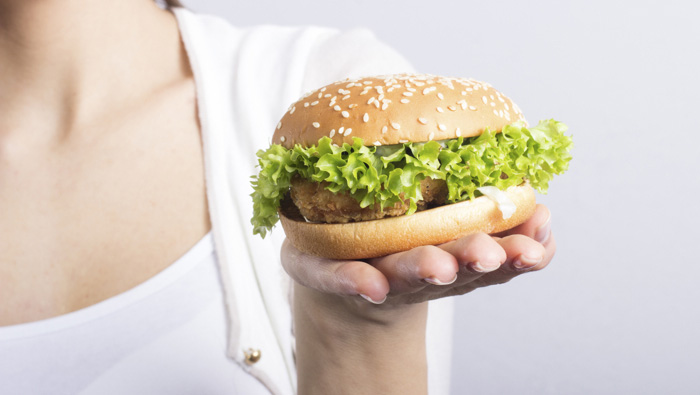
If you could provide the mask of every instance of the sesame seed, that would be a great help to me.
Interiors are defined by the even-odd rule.
[[[309,105],[308,101],[307,103],[306,101],[304,104],[304,107],[308,107]]]
[[[418,120],[421,124],[426,125],[427,125],[428,121],[426,118],[420,117],[419,116]]]
[[[494,106],[495,108],[496,104],[495,102],[491,102],[490,104],[493,108]]]
[[[354,108],[358,106],[356,103],[353,103],[349,105],[348,108],[350,109]]]
[[[344,118],[349,118],[349,113],[346,111],[342,111],[341,113]]]
[[[382,133],[383,134],[387,132],[388,131],[388,127],[387,126],[383,126],[381,131]]]
[[[329,98],[333,95],[329,94],[326,94],[325,93],[324,98]]]
[[[400,102],[406,104],[410,102],[410,100],[403,98],[405,99],[401,99]]]
[[[313,128],[318,128],[320,127],[320,123],[316,122],[314,122],[311,124],[315,127]]]
[[[448,109],[452,111],[456,111],[456,107],[451,105],[450,106],[449,104]]]
[[[461,137],[461,129],[458,127],[455,132],[457,137]]]
[[[371,85],[372,83],[372,81],[370,80],[367,80],[363,81],[363,84],[367,85]]]
[[[428,140],[433,140],[434,136],[434,132],[431,132],[428,137],[430,139]]]
[[[341,111],[341,107],[339,105],[335,105],[334,108],[335,111]]]
[[[443,100],[444,99],[444,95],[442,93],[438,93],[437,95],[440,100]]]
[[[281,136],[280,138],[281,142],[285,142],[286,140],[285,136]]]
[[[350,128],[346,129],[345,134],[345,136],[351,135],[349,134],[353,131],[351,130],[353,129]]]
[[[382,144],[378,141],[375,141],[373,144],[376,146],[380,146]]]
[[[344,100],[351,98],[350,97],[350,95],[346,95],[341,99]]]
[[[281,130],[282,124],[280,121],[277,126],[278,131],[280,128]]]
[[[504,103],[504,108],[505,106],[506,111],[510,111],[510,109],[507,103]]]
[[[328,89],[326,87],[322,87],[324,88],[320,88],[322,89],[319,91],[324,92]]]
[[[492,99],[490,100],[495,100],[495,99],[493,95],[489,95],[489,97]]]
[[[367,104],[370,105],[376,100],[375,97],[371,97],[368,101]]]
[[[465,110],[467,109],[467,104],[466,100],[460,100],[458,103],[460,104],[462,109]]]
[[[438,112],[443,113],[444,111],[442,108],[438,106],[436,109]]]
[[[468,108],[473,111],[475,111],[478,109],[474,106],[469,106]]]
[[[380,101],[384,99],[384,94],[382,93],[378,96],[378,100]]]
[[[462,91],[461,93],[462,95],[466,95],[468,93],[466,91]]]
[[[297,107],[292,107],[289,113],[290,113],[290,115],[294,113],[295,112],[295,108]]]
[[[493,112],[494,114],[498,116],[498,111],[494,109]]]
[[[399,143],[406,143],[409,141],[405,139],[401,139],[400,138]]]
[[[405,96],[409,97],[413,95],[413,93],[411,92],[404,92],[402,93],[404,97]]]
[[[368,113],[365,113],[363,116],[363,120],[364,122],[368,122],[369,121],[369,117]]]
[[[340,127],[338,130],[338,134],[341,135],[343,135],[344,131],[344,127]]]
[[[471,92],[474,90],[471,88],[467,88],[466,90],[467,92]]]
[[[311,103],[311,106],[314,106],[318,104],[319,102],[320,101],[315,101]]]
[[[329,137],[332,138],[335,134],[336,133],[335,129],[332,129],[330,132]]]
[[[381,107],[382,110],[386,110],[388,107],[388,103],[386,102],[384,102]]]
[[[484,104],[487,104],[488,102],[488,100],[486,96],[482,96],[482,100]]]
[[[439,130],[444,131],[446,130],[446,126],[443,124],[439,124],[438,127]]]
[[[392,128],[396,130],[400,130],[401,127],[400,124],[399,124],[395,122],[391,122],[391,124]]]
[[[387,91],[388,92],[392,92],[395,88],[394,87],[390,87]]]

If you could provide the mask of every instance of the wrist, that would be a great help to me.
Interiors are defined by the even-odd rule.
[[[425,393],[427,384],[427,369],[425,353],[425,331],[427,315],[427,303],[397,306],[375,305],[360,298],[325,294],[295,284],[294,312],[297,343],[297,363],[299,371],[299,393],[315,392],[322,393],[338,393],[345,378],[351,379],[354,386],[360,383],[365,386],[362,392],[375,393]]]

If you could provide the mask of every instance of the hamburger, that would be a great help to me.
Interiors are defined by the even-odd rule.
[[[401,74],[342,80],[312,91],[291,105],[277,125],[269,148],[258,152],[259,175],[253,177],[253,232],[264,237],[280,219],[287,237],[298,250],[315,255],[335,259],[360,259],[382,256],[419,246],[441,244],[475,232],[495,233],[517,226],[528,219],[536,208],[533,188],[545,194],[552,176],[566,171],[570,160],[571,137],[565,135],[566,125],[554,120],[545,120],[530,128],[517,105],[489,84],[471,79],[415,74]]]

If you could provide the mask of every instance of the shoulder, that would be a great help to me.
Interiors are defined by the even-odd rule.
[[[233,66],[246,68],[249,64],[256,69],[256,75],[278,82],[281,78],[298,80],[297,95],[337,80],[376,74],[384,74],[413,71],[411,64],[394,49],[382,41],[371,30],[362,28],[343,31],[333,28],[317,26],[295,26],[261,25],[250,27],[237,27],[221,17],[194,13],[185,9],[175,9],[175,13],[183,31],[183,35],[188,34],[196,46],[207,46],[218,52],[218,60],[234,62]]]

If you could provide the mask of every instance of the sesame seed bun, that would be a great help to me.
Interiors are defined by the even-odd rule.
[[[486,129],[498,132],[505,126],[524,119],[518,107],[508,98],[488,84],[470,79],[450,78],[428,75],[403,74],[390,76],[371,77],[337,82],[311,92],[290,106],[277,126],[272,142],[289,149],[298,144],[304,147],[315,146],[322,137],[330,137],[334,144],[352,143],[353,136],[361,138],[366,145],[387,145],[478,136]],[[441,244],[475,232],[495,233],[520,225],[533,214],[535,209],[534,190],[525,183],[508,189],[506,193],[516,206],[516,212],[506,220],[496,203],[487,197],[446,205],[412,214],[369,221],[329,224],[307,222],[289,197],[284,200],[279,210],[279,216],[287,237],[297,249],[310,254],[335,259],[359,259],[377,257],[410,249],[418,246]]]
[[[518,107],[508,98],[488,84],[471,79],[441,77],[429,75],[403,74],[388,76],[371,77],[336,82],[309,93],[291,105],[277,126],[271,142],[291,149],[296,143],[306,147],[316,144],[324,136],[330,137],[335,144],[352,143],[352,137],[362,138],[366,145],[389,145],[407,142],[419,142],[477,136],[486,128],[498,132],[505,126],[524,119]]]

